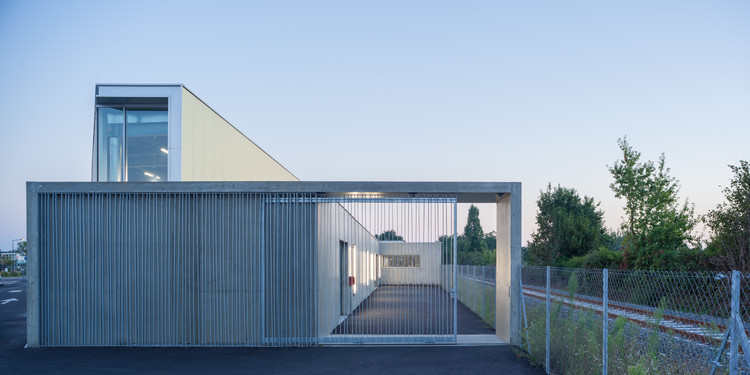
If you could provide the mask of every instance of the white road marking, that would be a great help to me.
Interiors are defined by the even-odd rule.
[[[0,305],[2,305],[6,304],[10,302],[14,302],[19,301],[18,299],[14,298],[9,298],[11,299],[7,299],[0,301]]]
[[[22,291],[23,290],[13,290],[9,291],[9,293],[18,293]]]

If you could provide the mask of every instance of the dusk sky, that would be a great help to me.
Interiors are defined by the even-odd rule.
[[[182,83],[302,180],[519,181],[523,183],[523,245],[535,228],[536,198],[548,183],[570,187],[601,202],[608,228],[620,226],[623,204],[608,187],[612,180],[607,168],[620,157],[617,139],[626,135],[632,146],[653,161],[664,151],[667,164],[682,186],[680,197],[694,203],[696,214],[704,214],[724,199],[720,186],[727,186],[732,175],[727,165],[750,159],[750,1],[509,2],[482,1],[297,2],[79,1],[49,2],[0,0],[0,249],[8,250],[12,239],[26,237],[25,181],[89,181],[91,170],[94,92],[95,83]],[[494,229],[494,206],[480,206],[485,231]]]

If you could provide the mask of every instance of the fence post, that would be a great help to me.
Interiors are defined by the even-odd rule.
[[[730,331],[731,338],[730,339],[730,375],[734,375],[738,374],[738,361],[739,353],[738,348],[740,336],[739,329],[744,329],[744,327],[739,327],[737,323],[739,317],[740,295],[740,285],[741,275],[739,271],[732,271],[731,296],[731,308],[730,323],[726,326]]]
[[[603,271],[603,319],[602,324],[603,332],[602,355],[602,374],[607,375],[608,367],[608,269],[604,268]]]
[[[521,298],[521,303],[523,311],[524,326],[526,338],[527,346],[527,351],[531,354],[530,343],[528,333],[528,326],[525,305],[524,289],[522,279],[523,270],[523,266],[519,266],[519,287]]]
[[[481,315],[483,320],[486,321],[485,316],[485,310],[486,312],[485,303],[485,280],[486,282],[485,275],[486,271],[485,273],[486,266],[482,266],[482,283],[480,284],[480,288],[482,295],[482,311]]]
[[[551,336],[550,331],[550,318],[550,283],[551,267],[547,265],[546,272],[546,346],[545,365],[546,373],[550,375],[550,340]]]
[[[473,280],[472,284],[473,288],[472,295],[472,308],[475,312],[476,311],[478,310],[476,302],[476,291],[477,287],[476,276],[476,270],[477,266],[472,266],[473,276]]]

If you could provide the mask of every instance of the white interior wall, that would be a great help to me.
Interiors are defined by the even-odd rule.
[[[349,248],[349,275],[355,277],[355,285],[349,289],[350,301],[349,313],[355,310],[377,287],[377,264],[380,242],[363,227],[338,203],[318,203],[318,230],[318,271],[317,275],[318,283],[318,325],[319,335],[324,336],[329,334],[339,325],[341,300],[340,289],[340,241],[347,241]]]
[[[420,267],[382,267],[382,284],[410,285],[436,285],[440,283],[440,265],[441,251],[439,242],[380,242],[380,251],[381,255],[419,255],[420,259]]]

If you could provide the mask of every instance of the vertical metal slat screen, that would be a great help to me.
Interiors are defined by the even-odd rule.
[[[454,342],[456,337],[455,300],[450,294],[454,281],[456,196],[441,195],[382,196],[362,194],[326,195],[307,193],[222,193],[167,192],[163,193],[39,193],[38,202],[40,346],[293,346],[329,343],[392,342]],[[382,237],[391,229],[398,238]]]

